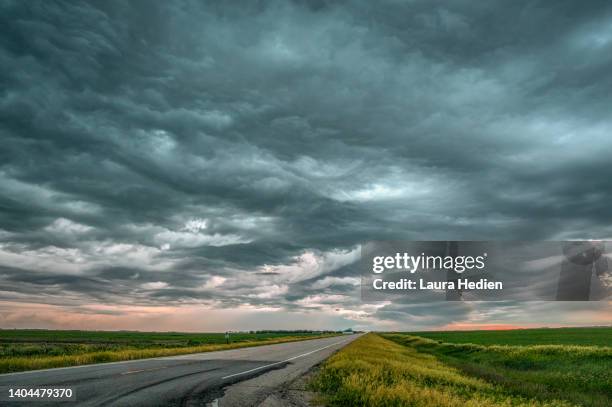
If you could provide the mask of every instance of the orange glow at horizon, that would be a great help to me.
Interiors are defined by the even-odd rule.
[[[115,330],[165,331],[196,332],[235,330],[279,329],[326,329],[362,326],[369,330],[415,330],[405,324],[392,321],[383,322],[369,327],[363,323],[368,310],[359,312],[341,312],[316,308],[297,311],[288,311],[281,308],[261,307],[245,304],[231,308],[217,307],[215,303],[205,304],[170,304],[157,306],[147,305],[103,304],[96,303],[65,305],[58,305],[0,300],[0,329],[36,328],[42,329]],[[443,324],[418,327],[422,331],[513,330],[547,327],[552,328],[590,326],[609,326],[612,321],[611,316],[610,302],[596,304],[602,309],[563,309],[557,315],[556,320],[550,320],[549,314],[525,313],[506,321],[497,318],[489,320],[480,317],[477,322],[468,320],[459,320]],[[421,317],[425,322],[429,317]]]

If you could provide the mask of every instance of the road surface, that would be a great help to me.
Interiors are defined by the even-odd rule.
[[[196,354],[43,370],[0,375],[1,405],[32,406],[58,405],[69,406],[204,406],[208,405],[231,406],[251,406],[259,404],[268,395],[284,383],[303,373],[360,335],[346,335],[335,337]],[[73,389],[75,400],[49,403],[40,400],[7,402],[8,387],[17,388],[56,387]],[[251,383],[257,375],[257,385],[240,386],[240,382]],[[230,390],[225,397],[225,390]]]

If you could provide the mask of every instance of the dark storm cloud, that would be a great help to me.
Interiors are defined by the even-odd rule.
[[[353,251],[362,241],[389,239],[437,239],[610,238],[612,207],[611,139],[612,71],[612,8],[608,2],[430,2],[250,2],[240,5],[210,2],[7,2],[0,13],[0,138],[0,261],[23,272],[2,271],[4,292],[33,294],[37,287],[98,298],[128,298],[138,302],[215,300],[226,306],[244,303],[288,308],[335,306],[358,307]],[[419,316],[414,305],[380,308],[376,317],[393,319],[397,313]]]

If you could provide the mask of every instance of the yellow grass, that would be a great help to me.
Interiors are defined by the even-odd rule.
[[[374,334],[368,334],[350,344],[327,361],[312,385],[323,394],[323,400],[326,404],[334,406],[360,406],[469,407],[506,406],[555,407],[572,406],[566,402],[554,400],[549,403],[509,395],[500,387],[478,378],[470,377],[451,367],[440,362],[432,355],[420,353],[414,349],[400,345]]]

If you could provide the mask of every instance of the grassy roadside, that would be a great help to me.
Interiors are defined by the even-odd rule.
[[[311,383],[314,389],[320,392],[323,402],[330,406],[402,406],[427,407],[431,406],[450,407],[521,406],[559,407],[582,405],[554,397],[554,392],[538,399],[517,393],[503,384],[470,374],[456,367],[443,362],[434,355],[416,348],[412,342],[398,343],[375,334],[368,334],[348,345],[325,362],[318,375]]]
[[[79,353],[74,354],[50,356],[40,355],[9,357],[0,357],[0,373],[7,373],[23,371],[101,363],[159,357],[181,355],[258,346],[323,338],[337,336],[333,334],[314,336],[290,336],[278,337],[256,340],[248,340],[227,344],[207,344],[194,346],[142,348],[130,348]]]
[[[612,405],[612,346],[552,345],[546,344],[520,346],[512,345],[482,345],[470,343],[453,343],[438,341],[427,338],[403,334],[387,334],[382,336],[397,343],[434,356],[439,360],[458,369],[467,375],[484,379],[490,383],[500,385],[510,393],[540,400],[560,399],[581,406],[606,407]],[[486,338],[487,332],[480,335]]]
[[[541,328],[506,330],[488,331],[438,331],[406,333],[415,336],[431,339],[442,342],[457,343],[466,343],[484,345],[573,345],[596,346],[612,346],[612,327],[580,327],[578,328]]]

